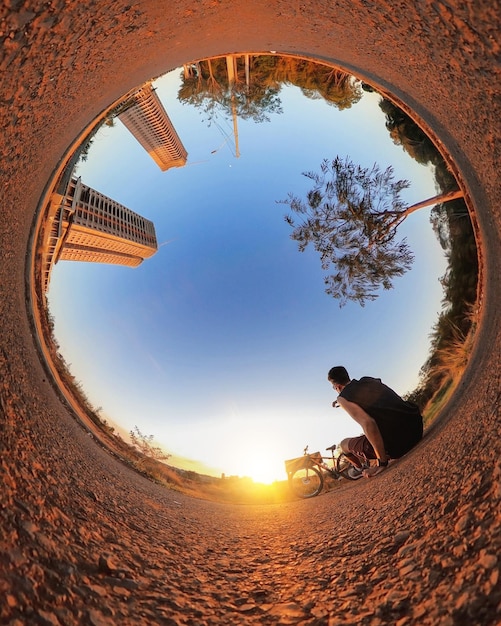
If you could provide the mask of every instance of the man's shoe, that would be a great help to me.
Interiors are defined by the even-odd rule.
[[[367,468],[363,467],[358,468],[354,466],[350,468],[349,468],[347,472],[350,477],[352,480],[356,480],[363,477],[363,471]]]

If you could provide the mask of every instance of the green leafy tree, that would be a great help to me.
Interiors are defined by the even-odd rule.
[[[379,289],[392,289],[394,278],[403,275],[412,265],[413,255],[405,239],[396,241],[397,228],[411,213],[425,206],[463,195],[459,192],[430,199],[407,208],[399,195],[402,190],[410,186],[407,180],[395,180],[392,166],[383,171],[376,163],[370,168],[364,168],[345,158],[336,157],[333,161],[323,160],[320,172],[304,172],[303,175],[313,181],[313,186],[303,199],[289,192],[288,199],[280,201],[289,206],[292,212],[284,217],[293,230],[291,238],[298,242],[298,248],[302,253],[311,243],[320,256],[322,269],[331,272],[323,278],[326,285],[326,293],[339,300],[341,307],[349,301],[358,302],[361,306],[377,298]]]
[[[214,122],[219,115],[229,118],[235,114],[242,119],[251,119],[257,123],[270,121],[270,115],[282,114],[282,107],[279,95],[283,85],[294,85],[301,89],[306,97],[314,99],[322,98],[329,104],[341,110],[348,108],[360,100],[362,92],[359,82],[353,76],[331,66],[304,59],[278,55],[229,55],[225,57],[216,57],[185,65],[178,97],[179,101],[195,106],[202,111],[209,123]],[[232,77],[228,73],[228,60],[235,65]]]
[[[305,97],[312,99],[322,99],[330,105],[342,110],[349,108],[360,100],[362,95],[362,88],[360,82],[351,75],[331,66],[309,60],[291,57],[283,57],[277,56],[274,74],[274,79],[280,84],[291,84],[300,88]]]
[[[228,74],[226,57],[216,57],[211,59],[207,59],[184,67],[183,81],[178,93],[178,99],[182,102],[195,106],[201,110],[209,123],[216,123],[219,116],[230,119],[234,115],[242,119],[251,119],[257,123],[270,121],[269,115],[282,113],[281,103],[278,94],[280,88],[276,85],[266,83],[262,75],[254,77],[252,81],[244,81],[240,75],[243,69],[242,59],[235,57],[235,80],[231,80]],[[235,55],[230,55],[232,61]]]

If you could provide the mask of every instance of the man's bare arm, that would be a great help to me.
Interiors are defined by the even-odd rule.
[[[380,459],[384,462],[388,460],[380,430],[379,429],[375,420],[358,405],[341,397],[338,397],[337,401],[342,408],[362,427],[364,433],[374,449],[378,459]]]

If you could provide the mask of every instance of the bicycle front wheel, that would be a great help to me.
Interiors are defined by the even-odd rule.
[[[324,479],[321,471],[315,467],[303,468],[297,470],[289,475],[289,486],[296,496],[303,498],[309,498],[317,495],[322,491]]]

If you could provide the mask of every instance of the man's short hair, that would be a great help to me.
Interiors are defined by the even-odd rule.
[[[350,378],[348,373],[345,367],[341,366],[335,366],[330,369],[328,373],[328,380],[334,383],[338,384],[345,385],[350,382]]]

